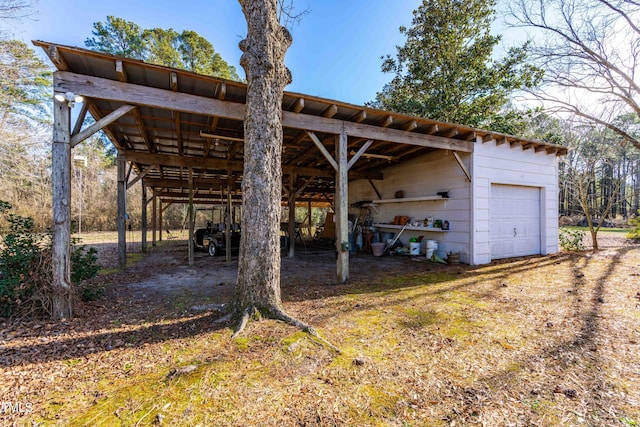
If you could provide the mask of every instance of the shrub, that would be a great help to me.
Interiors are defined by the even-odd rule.
[[[559,242],[562,249],[568,251],[579,251],[584,250],[583,240],[585,235],[584,231],[580,230],[564,228],[559,228]]]
[[[0,316],[6,317],[14,315],[19,311],[25,314],[48,312],[52,293],[51,238],[50,233],[40,232],[35,231],[33,218],[24,217],[11,213],[12,205],[0,200],[0,215],[4,226],[2,231],[3,239],[0,249]],[[98,270],[96,252],[93,248],[86,251],[85,246],[75,246],[71,252],[71,277],[72,283],[76,284],[85,279],[96,276]]]
[[[639,210],[637,215],[629,220],[629,224],[633,227],[632,228],[629,232],[628,231],[627,238],[636,240],[640,239],[640,210]]]

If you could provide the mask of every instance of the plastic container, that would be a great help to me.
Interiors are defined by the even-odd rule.
[[[409,242],[409,251],[410,255],[420,255],[420,242]]]

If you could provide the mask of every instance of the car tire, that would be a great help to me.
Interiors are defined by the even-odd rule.
[[[208,247],[208,251],[209,255],[213,257],[214,256],[216,255],[217,251],[216,245],[214,241],[211,241]]]

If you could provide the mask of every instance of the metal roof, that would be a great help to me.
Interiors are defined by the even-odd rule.
[[[144,176],[143,182],[164,200],[185,201],[188,193],[187,168],[192,167],[196,202],[208,199],[221,192],[221,186],[230,185],[239,199],[243,157],[243,116],[247,87],[244,83],[226,80],[79,48],[35,40],[34,45],[42,47],[57,69],[54,79],[54,90],[64,92],[70,89],[85,97],[86,108],[97,121],[125,105],[136,106],[103,129],[120,154],[131,163],[137,174]],[[350,155],[354,154],[370,139],[373,143],[349,171],[350,178],[382,179],[382,169],[437,149],[471,152],[478,137],[484,142],[508,143],[512,146],[559,155],[566,153],[565,147],[428,119],[399,114],[293,92],[285,92],[282,105],[284,134],[282,157],[283,175],[295,174],[298,182],[308,182],[299,200],[328,202],[333,198],[335,172],[307,131],[311,131],[332,155],[335,150],[335,135],[346,128]]]

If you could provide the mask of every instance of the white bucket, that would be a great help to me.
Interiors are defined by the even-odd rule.
[[[438,247],[438,242],[434,240],[427,240],[426,243],[426,258],[429,259],[433,257],[434,251],[436,251]]]
[[[419,255],[420,253],[420,242],[409,242],[410,255]]]

